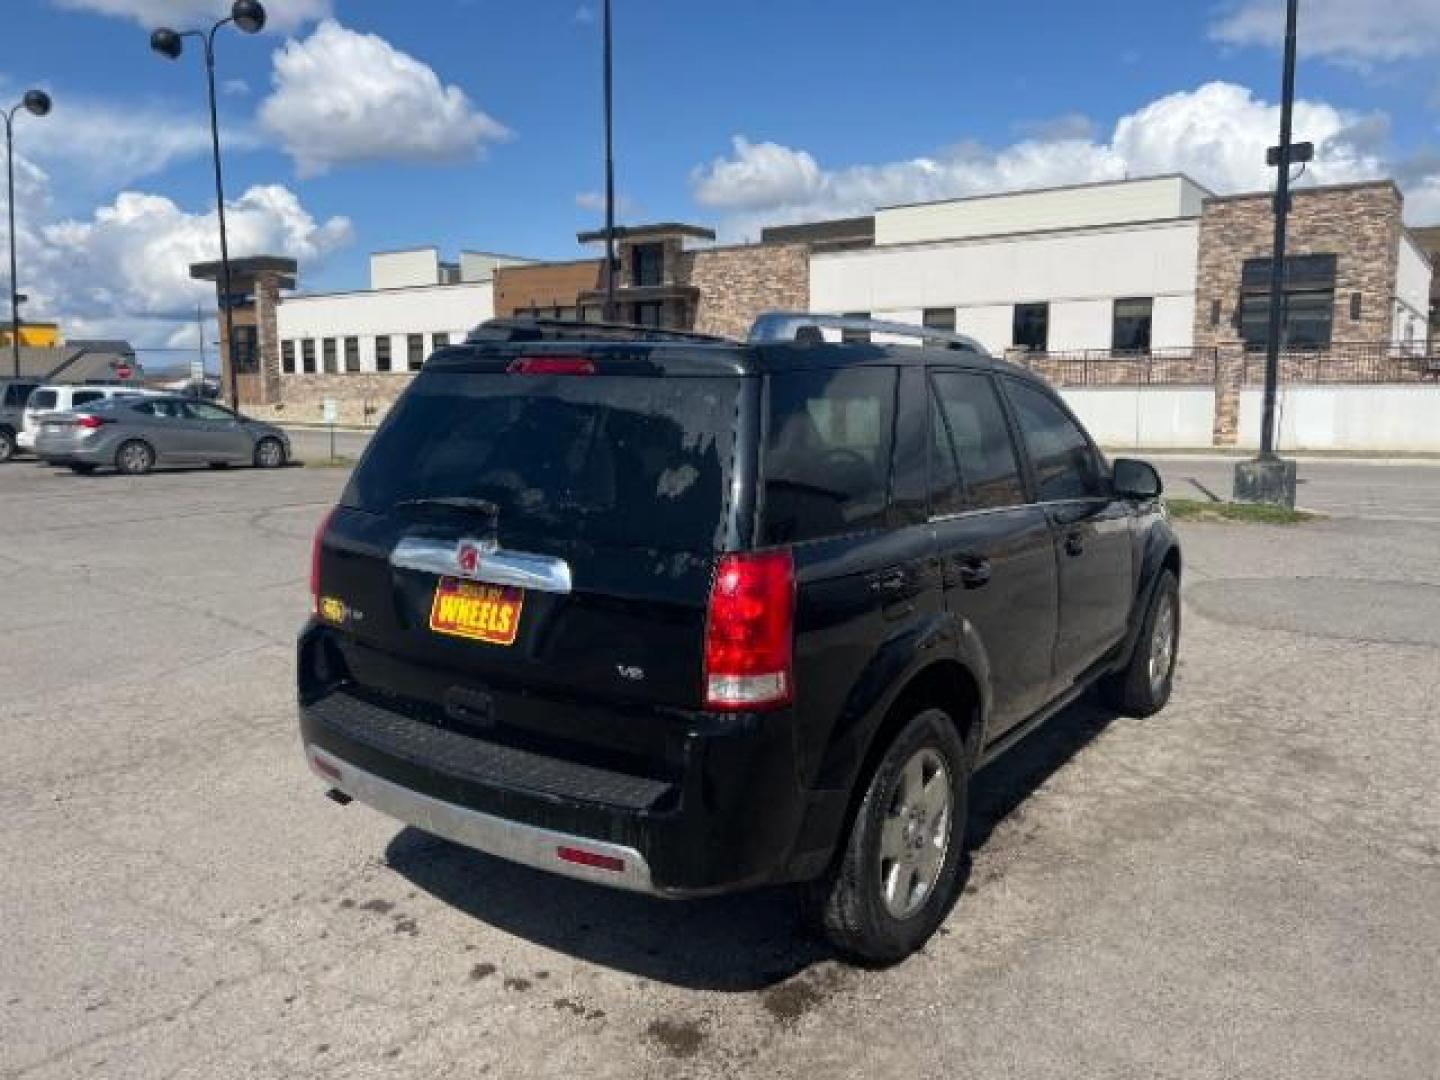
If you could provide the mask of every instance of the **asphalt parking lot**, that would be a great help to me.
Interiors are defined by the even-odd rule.
[[[794,905],[780,892],[694,903],[655,902],[548,877],[434,840],[361,807],[329,803],[300,758],[293,714],[292,643],[305,611],[310,533],[346,478],[339,469],[197,471],[83,478],[22,463],[0,466],[0,762],[0,1077],[179,1077],[774,1076],[1435,1077],[1440,1064],[1440,580],[1435,525],[1440,469],[1418,465],[1349,479],[1347,467],[1302,467],[1310,491],[1388,486],[1418,510],[1409,521],[1377,508],[1302,526],[1186,525],[1185,629],[1175,700],[1152,720],[1117,719],[1089,703],[1073,708],[978,778],[970,882],[944,930],[920,956],[884,973],[845,968],[796,932]],[[1163,464],[1172,490],[1192,466]]]

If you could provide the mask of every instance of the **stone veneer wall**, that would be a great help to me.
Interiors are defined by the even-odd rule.
[[[768,310],[807,310],[809,306],[809,245],[798,244],[767,244],[699,249],[684,253],[677,261],[676,284],[698,286],[699,296],[694,329],[700,332],[744,339],[756,315]]]
[[[1337,342],[1386,342],[1390,340],[1402,221],[1402,197],[1394,184],[1387,181],[1294,192],[1288,228],[1287,255],[1337,254],[1333,340]],[[1239,300],[1242,264],[1249,258],[1270,258],[1273,241],[1273,202],[1270,194],[1210,197],[1203,204],[1199,240],[1194,345],[1207,348],[1237,337],[1234,325]],[[1350,297],[1355,291],[1362,294],[1362,319],[1350,321]],[[1212,304],[1217,297],[1221,303],[1218,325],[1211,324]]]
[[[373,426],[381,421],[415,374],[407,371],[383,373],[342,373],[281,375],[282,399],[265,405],[247,405],[245,411],[254,417],[284,423],[321,423],[323,419],[323,400],[328,397],[336,399],[338,410],[338,423],[345,426]]]

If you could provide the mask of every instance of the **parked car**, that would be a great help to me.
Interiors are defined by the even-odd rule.
[[[9,379],[0,381],[0,462],[7,462],[13,458],[18,449],[17,437],[24,424],[24,409],[29,396],[38,386],[37,380]]]
[[[298,639],[298,697],[304,753],[336,802],[360,801],[427,831],[535,868],[661,897],[701,896],[777,883],[800,883],[819,924],[843,953],[867,962],[895,962],[928,940],[962,885],[967,798],[972,773],[1097,683],[1117,710],[1145,716],[1169,699],[1179,634],[1181,553],[1149,464],[1106,460],[1060,398],[1034,374],[982,354],[967,341],[928,332],[925,346],[824,343],[816,326],[800,326],[790,341],[744,343],[640,332],[616,342],[592,327],[499,323],[433,355],[376,434],[314,544],[314,615]],[[890,326],[833,319],[857,336]]]
[[[123,396],[89,403],[79,410],[45,416],[35,447],[36,455],[50,464],[67,465],[76,472],[91,472],[103,466],[113,466],[122,473],[147,474],[156,464],[208,464],[214,466],[249,463],[259,467],[279,467],[290,459],[289,435],[279,427],[244,416],[216,404],[178,396],[149,394],[141,398]]]
[[[80,384],[56,384],[35,387],[30,394],[23,411],[23,423],[17,435],[17,443],[20,449],[33,450],[42,424],[47,417],[118,397],[133,397],[144,396],[152,392],[137,387],[116,385]]]

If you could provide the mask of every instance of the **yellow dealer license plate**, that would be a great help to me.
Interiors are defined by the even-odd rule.
[[[512,645],[516,638],[524,597],[523,589],[488,584],[442,576],[436,588],[430,616],[430,629],[435,632],[503,646]]]

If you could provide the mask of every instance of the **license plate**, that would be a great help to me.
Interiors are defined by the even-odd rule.
[[[442,576],[436,587],[430,617],[430,629],[434,632],[502,646],[512,645],[516,638],[524,597],[523,589],[494,585]]]

